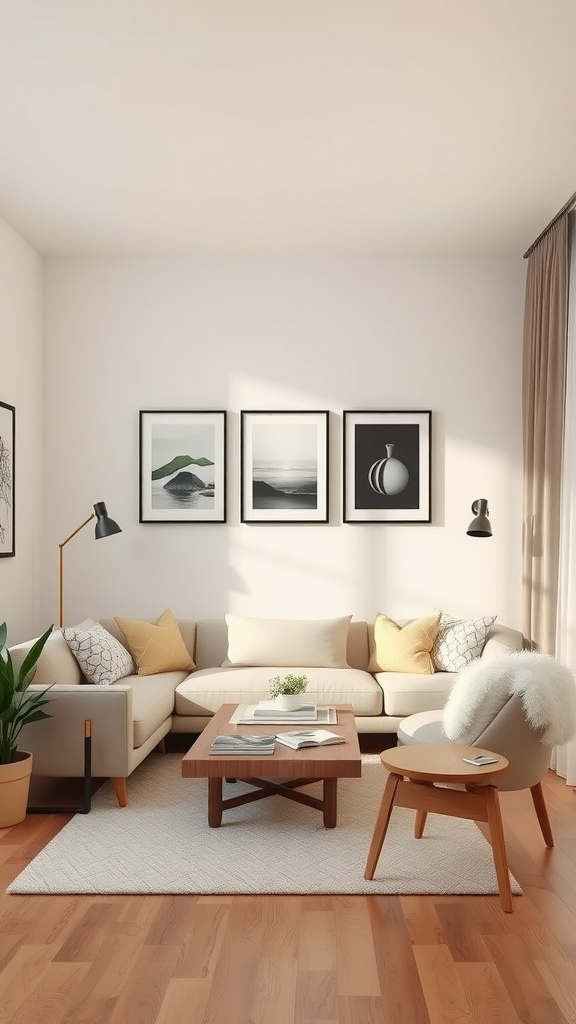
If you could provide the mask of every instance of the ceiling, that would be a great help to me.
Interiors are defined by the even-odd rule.
[[[576,138],[574,107],[576,92],[576,3],[572,0],[0,0],[0,215],[44,254],[246,254],[521,255],[576,188]]]

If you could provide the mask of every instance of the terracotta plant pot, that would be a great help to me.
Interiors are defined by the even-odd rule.
[[[17,824],[25,819],[33,759],[32,753],[23,751],[17,751],[15,761],[5,764],[0,764],[0,829]]]

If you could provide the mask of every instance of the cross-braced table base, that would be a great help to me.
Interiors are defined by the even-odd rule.
[[[223,800],[222,789],[223,777],[208,777],[208,822],[211,828],[221,826],[223,811],[228,809],[272,796],[277,795],[322,811],[324,827],[335,828],[337,821],[337,778],[309,778],[285,780],[276,782],[255,778],[230,779],[226,781],[238,781],[254,787],[253,791]],[[319,798],[297,791],[302,787],[319,781],[323,781],[323,797]]]

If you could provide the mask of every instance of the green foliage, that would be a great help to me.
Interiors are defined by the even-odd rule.
[[[17,739],[24,725],[52,717],[40,709],[50,701],[44,697],[49,687],[39,693],[27,694],[27,689],[34,677],[39,659],[45,644],[54,626],[52,626],[35,642],[27,654],[18,672],[15,672],[10,652],[7,648],[7,626],[5,622],[0,625],[0,764],[12,763],[15,759],[17,747]]]
[[[283,677],[278,676],[272,677],[269,681],[270,698],[275,698],[281,695],[296,695],[302,693],[307,689],[308,683],[308,679],[306,675],[297,676],[290,673]]]
[[[152,480],[157,480],[171,475],[177,471],[185,468],[191,465],[205,466],[214,465],[213,462],[204,457],[195,459],[187,455],[182,455],[174,458],[167,464],[153,471],[151,475]]]

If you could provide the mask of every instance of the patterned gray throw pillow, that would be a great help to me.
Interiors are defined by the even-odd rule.
[[[61,630],[63,635],[81,670],[88,682],[101,686],[110,685],[118,680],[135,672],[135,666],[131,655],[121,643],[101,625],[93,620],[87,620],[79,625]]]
[[[481,655],[491,627],[497,616],[487,616],[474,620],[457,619],[442,613],[439,628],[432,652],[432,658],[437,671],[458,672],[475,659]]]

